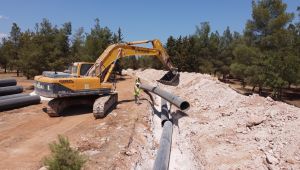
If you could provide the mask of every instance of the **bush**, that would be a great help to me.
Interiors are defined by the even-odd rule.
[[[49,167],[49,170],[80,170],[85,162],[86,162],[86,159],[81,155],[80,155],[78,151],[71,148],[69,142],[67,138],[62,136],[63,135],[58,135],[58,143],[54,142],[50,144],[49,145],[51,151],[51,155],[50,157],[46,157],[44,161],[44,165]]]

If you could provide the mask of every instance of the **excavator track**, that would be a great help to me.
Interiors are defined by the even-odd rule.
[[[56,117],[61,116],[61,115],[65,109],[71,106],[78,105],[88,105],[92,106],[94,102],[99,96],[86,96],[82,97],[77,97],[61,98],[57,98],[52,100],[48,102],[48,106],[42,109],[51,117]]]
[[[64,107],[61,107],[61,103],[63,102],[62,100],[58,98],[59,99],[54,99],[48,102],[48,106],[42,109],[50,116],[48,117],[56,117],[60,116],[60,112],[61,113],[63,109],[62,108]]]
[[[118,100],[118,95],[117,93],[113,93],[105,96],[102,96],[95,100],[93,107],[93,112],[94,116],[96,119],[100,118],[104,118],[112,108],[116,107]]]

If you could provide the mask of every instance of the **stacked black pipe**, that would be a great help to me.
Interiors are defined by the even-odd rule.
[[[31,96],[28,94],[21,94],[23,91],[23,87],[21,86],[17,86],[17,83],[15,79],[1,79],[0,82],[0,111],[2,111],[17,108],[40,103],[40,97],[36,95],[32,96]]]

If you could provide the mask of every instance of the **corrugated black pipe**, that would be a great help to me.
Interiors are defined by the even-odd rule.
[[[15,79],[1,79],[0,82],[0,87],[11,86],[15,86],[17,83]]]
[[[14,94],[10,95],[0,96],[0,100],[2,100],[16,98],[22,97],[29,96],[29,94]]]
[[[9,99],[3,100],[0,101],[0,111],[11,109],[17,108],[34,104],[39,104],[41,100],[40,97],[40,96],[35,95],[33,96],[28,96],[16,98]]]
[[[15,94],[23,92],[23,87],[21,86],[8,86],[6,87],[0,87],[0,96],[8,95],[13,94]]]

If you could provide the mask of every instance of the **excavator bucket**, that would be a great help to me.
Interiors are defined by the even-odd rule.
[[[180,75],[177,71],[174,75],[173,71],[168,71],[160,80],[156,80],[159,82],[165,85],[173,86],[177,86],[179,83],[179,79]]]

